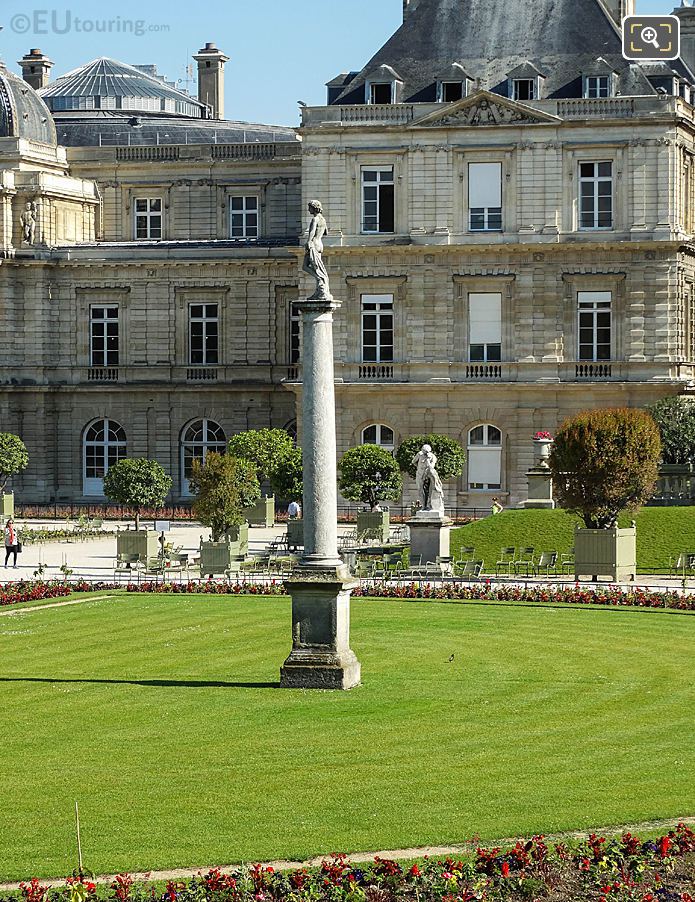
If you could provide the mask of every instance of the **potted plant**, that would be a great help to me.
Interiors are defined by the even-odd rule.
[[[656,483],[661,446],[658,428],[650,415],[642,410],[626,408],[585,411],[566,421],[556,434],[549,462],[559,506],[579,515],[584,522],[584,528],[575,529],[575,577],[590,576],[595,580],[600,576],[608,576],[615,582],[636,579],[636,527],[619,529],[618,518],[622,512],[633,511],[651,497]]]
[[[211,529],[211,541],[201,541],[201,575],[212,575],[228,570],[233,559],[243,559],[248,551],[248,527],[245,521],[244,511],[260,499],[260,488],[253,465],[247,461],[227,454],[223,455],[210,452],[204,464],[197,460],[193,462],[191,486],[194,493],[193,512],[200,522]]]
[[[11,477],[23,471],[28,465],[28,452],[22,440],[16,435],[9,433],[0,433],[0,494],[2,494],[2,514],[4,518],[14,517],[14,493],[6,491],[6,486]]]
[[[547,431],[539,431],[532,435],[537,457],[536,466],[546,468],[548,468],[548,461],[553,441],[551,433]]]
[[[140,516],[143,508],[157,508],[162,506],[172,486],[172,480],[158,462],[145,459],[123,459],[110,467],[104,479],[104,493],[111,501],[124,505],[134,516],[136,529],[117,532],[117,554],[139,554],[143,561],[156,557],[159,552],[158,537],[154,530],[140,529]]]
[[[695,502],[695,399],[680,396],[663,399],[647,409],[659,427],[662,446],[662,457],[656,494],[659,504],[691,504]]]
[[[261,498],[245,511],[250,526],[273,527],[275,520],[275,498],[300,498],[302,494],[302,460],[301,451],[287,432],[281,429],[262,429],[248,431],[232,437],[228,443],[228,453],[235,457],[246,460],[253,465],[259,483],[269,483],[272,494]]]
[[[398,465],[391,454],[382,447],[369,443],[349,449],[343,456],[338,464],[338,488],[345,499],[368,505],[370,510],[358,513],[356,529],[359,539],[370,538],[376,539],[384,544],[388,543],[390,528],[390,516],[388,510],[381,510],[380,500],[398,500],[402,492],[402,479]]]

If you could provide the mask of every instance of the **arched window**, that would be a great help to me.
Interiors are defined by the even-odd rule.
[[[395,447],[395,442],[394,431],[388,426],[381,424],[373,424],[364,428],[362,432],[362,444],[375,444],[389,451],[393,451]]]
[[[499,490],[501,486],[501,463],[502,435],[500,430],[493,425],[485,424],[471,429],[468,434],[468,490]]]
[[[126,457],[126,435],[124,430],[117,422],[105,418],[93,422],[85,430],[83,440],[83,459],[84,463],[83,478],[83,495],[88,496],[103,496],[104,492],[103,481],[109,467]]]
[[[297,420],[293,419],[287,423],[284,427],[284,431],[287,432],[296,445],[298,438],[298,429]]]
[[[209,452],[225,453],[226,445],[226,436],[221,426],[213,421],[205,418],[194,422],[183,429],[181,441],[181,495],[190,497],[191,493],[189,482],[192,474],[193,461],[197,459],[204,463]]]

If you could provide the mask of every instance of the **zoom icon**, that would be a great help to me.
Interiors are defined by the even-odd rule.
[[[675,16],[635,16],[623,18],[622,48],[623,56],[626,60],[636,61],[659,60],[672,60],[678,58],[680,54],[680,20]]]

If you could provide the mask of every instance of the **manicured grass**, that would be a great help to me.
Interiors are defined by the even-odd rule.
[[[686,614],[358,600],[352,606],[352,644],[362,662],[364,685],[348,694],[277,689],[278,669],[289,649],[290,601],[285,599],[134,595],[0,618],[0,726],[3,752],[0,785],[0,879],[65,874],[75,867],[73,804],[80,799],[85,865],[98,872],[186,866],[462,841],[477,832],[484,839],[695,814],[692,654],[695,618]]]
[[[503,546],[534,546],[537,552],[548,551],[568,552],[574,545],[574,528],[583,524],[578,518],[561,510],[510,510],[451,531],[451,554],[457,557],[462,546],[475,546],[475,557],[485,561],[485,572],[493,572]],[[668,572],[669,555],[677,556],[680,551],[695,551],[695,507],[672,507],[668,508],[642,508],[634,518],[637,523],[637,554],[638,570],[643,573]],[[621,520],[620,526],[630,526],[630,516]]]

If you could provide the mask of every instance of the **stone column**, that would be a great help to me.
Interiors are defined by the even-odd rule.
[[[348,689],[360,683],[360,664],[349,645],[349,610],[351,589],[356,585],[339,556],[337,545],[337,482],[332,313],[341,306],[333,298],[321,300],[299,300],[298,305],[303,317],[303,358],[302,362],[303,406],[302,415],[304,555],[286,586],[292,597],[293,649],[281,669],[281,686],[287,688]]]

